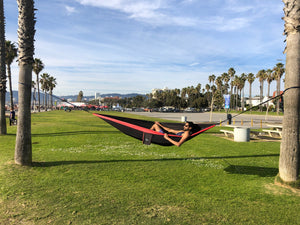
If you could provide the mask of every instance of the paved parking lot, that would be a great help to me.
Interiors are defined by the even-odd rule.
[[[187,121],[191,121],[195,123],[205,122],[209,122],[210,120],[210,112],[198,113],[174,113],[152,112],[130,112],[130,113],[152,117],[165,119],[177,121],[181,121],[182,117],[186,117]],[[232,114],[233,118],[234,117],[232,122],[235,121],[235,125],[236,125],[240,126],[243,121],[243,126],[247,126],[250,127],[251,125],[251,121],[253,121],[253,127],[255,127],[259,128],[261,124],[261,122],[263,127],[267,127],[266,126],[265,124],[270,123],[281,124],[282,122],[282,116],[271,116],[259,115],[243,114],[236,116],[236,114]],[[226,113],[212,113],[212,122],[215,123],[226,120],[227,116]],[[225,124],[228,122],[224,123]]]

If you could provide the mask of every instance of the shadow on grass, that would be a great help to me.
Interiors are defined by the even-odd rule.
[[[274,177],[278,174],[278,170],[279,169],[275,168],[262,167],[250,166],[231,165],[223,170],[227,171],[226,172],[234,174],[238,174],[253,175],[257,175],[261,177]]]
[[[224,159],[241,158],[272,157],[277,157],[280,155],[278,154],[267,154],[263,155],[255,155],[235,156],[226,156],[206,157],[196,157],[176,158],[171,158],[151,159],[133,159],[113,160],[88,160],[68,161],[62,161],[42,162],[33,162],[33,167],[49,167],[65,165],[82,164],[97,164],[108,163],[129,162],[143,162],[172,161],[178,161],[191,160],[212,159],[210,160],[217,159]],[[237,173],[238,169],[239,166],[235,166],[231,165],[225,169],[227,172],[233,172]],[[242,169],[238,170],[242,172]],[[226,169],[230,168],[227,171]]]
[[[96,134],[111,133],[109,134],[114,133],[121,133],[118,131],[73,131],[71,132],[64,132],[48,133],[32,134],[32,137],[41,137],[45,136],[49,137],[54,136],[66,136],[82,134]]]

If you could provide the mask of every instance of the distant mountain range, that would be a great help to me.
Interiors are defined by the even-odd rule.
[[[114,93],[110,93],[108,94],[101,94],[100,96],[101,98],[108,97],[112,97],[129,98],[134,97],[138,95],[141,95],[136,93],[124,94]],[[78,96],[79,95],[67,95],[63,96],[56,96],[63,99],[72,99],[72,101],[76,101],[76,100]],[[95,95],[91,95],[93,96],[83,96],[83,99],[86,99],[88,101],[95,99]]]
[[[103,94],[99,95],[103,98],[104,97],[112,97],[129,98],[134,97],[142,94],[133,93],[127,94],[109,93],[107,94]],[[53,100],[54,102],[55,100],[59,101],[59,99],[64,99],[72,101],[76,101],[78,95],[68,95],[60,96],[54,95]],[[18,102],[18,91],[13,91],[14,104]],[[95,96],[83,96],[83,99],[85,99],[88,101],[95,99]],[[6,102],[10,102],[10,93],[8,92],[6,92]],[[40,97],[42,103],[44,98],[44,93],[40,92]],[[56,97],[58,98],[55,98]]]

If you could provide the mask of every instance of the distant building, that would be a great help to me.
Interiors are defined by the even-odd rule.
[[[259,96],[255,96],[257,97],[252,97],[250,102],[250,99],[246,99],[246,104],[249,104],[249,106],[251,102],[252,104],[252,106],[256,106],[260,104],[261,103],[260,98]],[[265,101],[269,100],[270,98],[271,97],[264,96],[262,102],[265,102],[267,103],[263,104],[263,106],[267,106],[269,103],[269,106],[274,106],[273,102],[271,101],[267,102]]]
[[[100,93],[97,93],[96,91],[95,95],[95,99],[100,99],[101,97]]]
[[[113,96],[109,97],[104,97],[104,100],[117,100],[122,99],[118,96],[112,97]]]
[[[85,107],[87,106],[86,103],[80,102],[62,102],[58,105],[56,106],[59,107],[72,107],[70,108],[77,107]]]

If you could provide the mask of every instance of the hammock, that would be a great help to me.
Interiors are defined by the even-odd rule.
[[[155,122],[150,121],[134,119],[125,117],[120,117],[116,116],[93,113],[93,115],[99,117],[125,134],[140,140],[145,144],[149,145],[152,143],[164,146],[169,146],[174,145],[164,138],[164,134],[162,133],[151,130],[150,129]],[[192,134],[190,136],[186,141],[191,139],[209,129],[213,128],[217,124],[205,123],[195,124],[195,128],[192,130]],[[178,130],[182,130],[184,123],[163,123],[161,124],[172,129]],[[175,141],[179,142],[182,137],[174,134],[168,134],[169,137]]]

